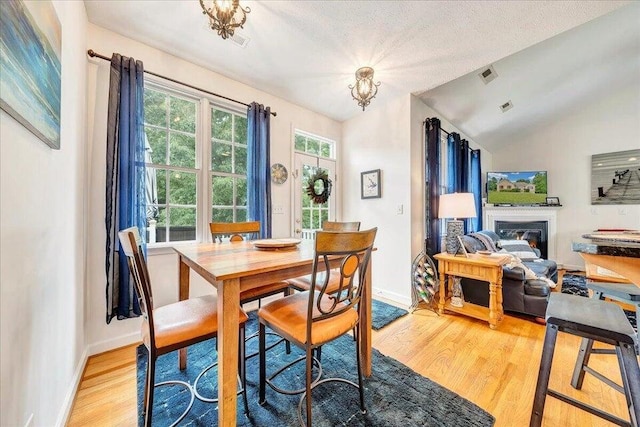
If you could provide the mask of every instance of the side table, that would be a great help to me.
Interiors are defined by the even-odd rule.
[[[503,265],[509,261],[509,257],[502,255],[489,255],[469,254],[469,256],[440,253],[433,257],[438,260],[438,269],[440,277],[440,292],[438,307],[439,314],[443,314],[445,310],[465,315],[488,322],[491,329],[495,329],[504,316],[502,290]],[[448,278],[449,290],[453,289],[453,277],[464,277],[489,282],[489,308],[467,302],[461,307],[456,307],[451,304],[446,293],[445,278]]]

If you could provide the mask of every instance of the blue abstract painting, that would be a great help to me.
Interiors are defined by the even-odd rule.
[[[21,0],[1,0],[0,5],[0,75],[0,107],[48,145],[56,149],[60,149],[61,74],[61,27],[53,5],[50,0],[25,3]]]

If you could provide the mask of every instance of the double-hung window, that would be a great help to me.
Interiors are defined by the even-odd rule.
[[[147,237],[150,244],[183,241],[208,241],[208,223],[212,221],[229,222],[246,220],[246,159],[247,125],[246,114],[223,107],[198,93],[179,92],[147,81],[144,92],[145,134],[147,139],[146,178],[147,220]]]

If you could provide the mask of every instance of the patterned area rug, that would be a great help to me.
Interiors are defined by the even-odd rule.
[[[413,426],[489,427],[495,423],[494,417],[468,400],[413,371],[399,362],[373,349],[372,362],[373,375],[365,380],[365,402],[368,412],[364,415],[360,413],[357,389],[342,383],[325,383],[312,391],[313,407],[313,425],[317,427],[354,426],[386,427]],[[298,426],[297,407],[299,396],[280,395],[267,386],[267,402],[264,406],[258,405],[258,356],[247,360],[247,380],[249,415],[244,414],[242,399],[238,398],[238,426]],[[214,339],[188,347],[188,368],[182,372],[177,369],[177,352],[161,356],[157,362],[155,382],[171,379],[185,381],[192,384],[199,372],[216,360]],[[355,343],[350,336],[344,336],[324,346],[322,353],[323,378],[340,377],[357,381],[355,362]],[[156,388],[155,394],[153,426],[166,426],[175,420],[186,406],[188,394],[184,388],[166,386]],[[205,403],[196,399],[193,407],[180,426],[217,426],[218,407],[217,403]],[[304,353],[292,345],[292,355],[287,354],[281,344],[268,351],[267,374]],[[297,363],[276,380],[281,387],[296,388],[304,386],[304,364]],[[147,358],[146,347],[139,346],[137,356],[138,413],[141,413]],[[208,397],[217,395],[217,369],[211,369],[198,384],[198,392]],[[247,328],[248,335],[257,329],[256,313],[252,313]],[[247,342],[247,354],[257,350],[257,338]]]
[[[564,274],[561,292],[564,293],[571,294],[584,297],[589,297],[589,293],[588,289],[586,285],[586,279],[584,276],[569,274]],[[633,328],[637,330],[637,323],[636,314],[634,311],[624,310],[627,317]]]
[[[374,299],[372,301],[372,329],[378,330],[386,326],[404,315],[408,314],[408,311]]]

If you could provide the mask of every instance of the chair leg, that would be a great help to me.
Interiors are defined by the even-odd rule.
[[[245,325],[240,326],[239,339],[239,371],[241,380],[242,390],[242,394],[244,402],[245,414],[249,415],[249,410],[247,396],[246,373],[246,364],[245,341],[245,337],[246,333],[245,329]]]
[[[315,351],[316,353],[316,357],[318,360],[318,362],[321,362],[322,357],[322,346],[318,346]]]
[[[259,404],[263,406],[266,402],[265,394],[266,380],[266,339],[265,335],[266,335],[265,325],[260,322],[259,325]]]
[[[575,364],[574,371],[572,377],[571,384],[575,389],[580,390],[583,384],[585,373],[586,373],[584,367],[588,365],[590,358],[591,353],[593,346],[593,340],[588,338],[582,338],[582,339],[577,359]]]
[[[152,427],[152,417],[154,394],[155,366],[156,358],[151,349],[149,349],[149,356],[148,361],[147,372],[145,410],[145,419],[144,423],[145,427]]]
[[[290,341],[285,339],[285,342],[286,354],[291,354],[291,346]],[[291,295],[291,288],[287,287],[284,291],[284,297]]]
[[[307,410],[306,419],[307,420],[306,425],[307,427],[311,427],[312,425],[311,385],[312,379],[313,353],[313,349],[307,346],[306,351],[306,412]]]
[[[625,394],[628,400],[631,422],[633,426],[637,426],[640,421],[640,369],[636,355],[635,346],[624,343],[618,347],[619,351],[620,367],[623,378],[623,383],[625,386]]]
[[[544,408],[547,394],[550,375],[558,329],[556,325],[547,324],[541,360],[531,416],[530,421],[530,427],[540,427],[542,423]]]
[[[356,352],[356,356],[358,375],[358,386],[360,398],[360,407],[362,415],[367,413],[364,400],[364,396],[363,377],[361,364],[359,344],[360,340],[358,335],[354,336],[356,345],[355,346]],[[357,331],[359,330],[356,326],[353,331]]]

